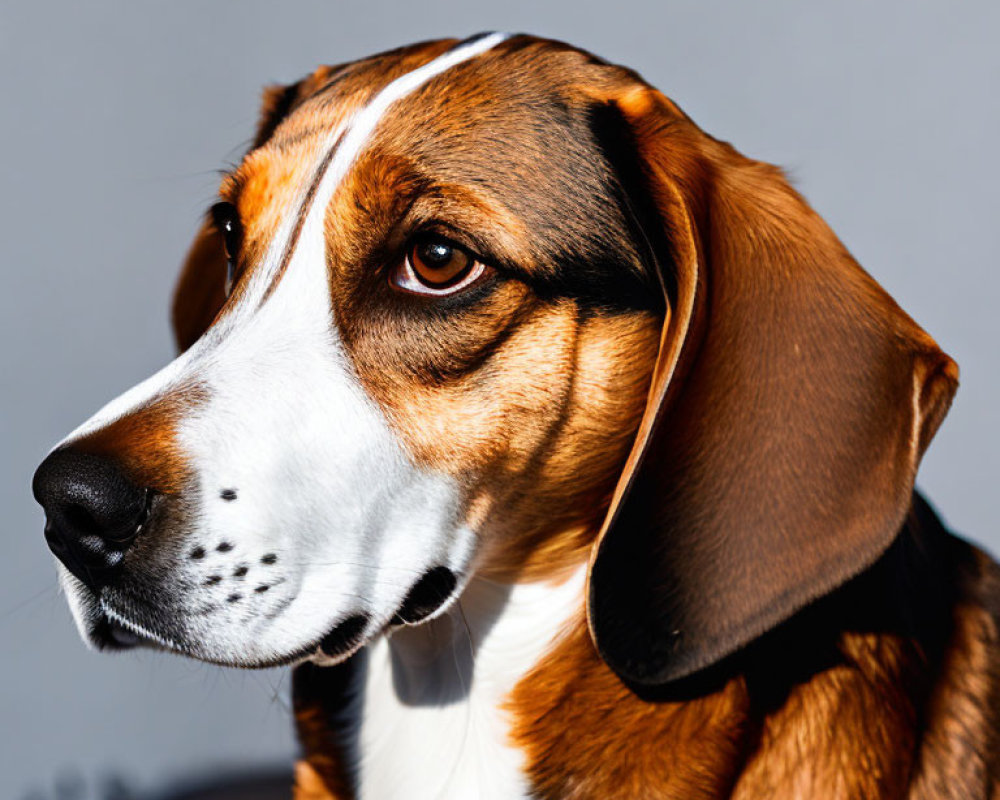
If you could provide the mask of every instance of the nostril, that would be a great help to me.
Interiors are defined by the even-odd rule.
[[[77,504],[68,504],[60,511],[67,524],[82,536],[91,535],[101,536],[103,532],[103,528],[86,508]]]
[[[57,535],[54,525],[48,521],[45,526],[44,533],[48,545],[51,551],[58,556],[66,552],[65,543],[61,537]]]

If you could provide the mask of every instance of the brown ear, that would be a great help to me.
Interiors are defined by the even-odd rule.
[[[189,251],[174,291],[171,313],[171,321],[177,346],[180,351],[188,349],[213,322],[225,300],[225,258],[219,236],[210,223],[204,221]],[[326,68],[322,68],[308,78],[290,85],[277,85],[266,87],[263,93],[258,124],[250,149],[256,149],[269,139],[278,125],[292,110],[304,85],[309,82],[310,86],[328,73]]]
[[[219,236],[210,223],[204,221],[191,246],[174,290],[171,312],[171,319],[176,345],[180,352],[187,350],[213,322],[225,300],[226,259]]]
[[[894,539],[908,508],[919,459],[945,414],[957,384],[957,367],[852,258],[826,225],[773,167],[745,159],[724,143],[709,138],[657,92],[647,88],[620,96],[614,104],[638,155],[638,186],[625,186],[633,208],[651,207],[653,247],[668,307],[645,415],[592,556],[587,613],[592,635],[604,660],[623,677],[638,684],[659,685],[690,675],[724,658],[872,564]]]

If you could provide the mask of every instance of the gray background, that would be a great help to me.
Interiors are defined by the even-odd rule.
[[[165,306],[177,266],[217,183],[215,170],[239,158],[256,117],[259,89],[264,83],[295,80],[318,63],[335,63],[418,39],[496,29],[534,32],[568,40],[640,70],[709,131],[756,157],[782,164],[861,262],[962,366],[962,389],[924,464],[919,481],[956,529],[1000,551],[995,502],[1000,430],[994,411],[998,389],[998,156],[1000,3],[834,3],[558,2],[236,2],[49,2],[0,0],[0,509],[0,798],[17,797],[71,769],[92,777],[112,768],[144,787],[220,765],[260,764],[287,758],[292,751],[284,674],[227,671],[161,655],[100,656],[85,651],[70,622],[41,533],[43,518],[29,496],[30,474],[49,446],[107,400],[172,357]]]

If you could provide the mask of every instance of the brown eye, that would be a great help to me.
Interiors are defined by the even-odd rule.
[[[450,283],[467,269],[472,261],[467,254],[442,240],[427,240],[413,246],[409,255],[410,263],[419,279],[431,287],[439,287]]]
[[[420,237],[409,245],[404,262],[390,273],[389,280],[394,287],[410,293],[429,295],[442,295],[454,293],[468,286],[485,272],[485,266],[474,258],[465,250],[441,237]]]
[[[225,284],[225,295],[229,296],[235,279],[242,240],[242,230],[237,209],[231,203],[221,202],[212,206],[210,213],[214,225],[222,236],[227,262],[227,272]]]

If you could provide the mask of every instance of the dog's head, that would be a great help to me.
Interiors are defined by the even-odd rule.
[[[677,107],[633,73],[561,44],[526,36],[425,43],[315,73],[292,86],[269,90],[253,147],[229,176],[191,249],[175,298],[174,324],[182,354],[165,369],[112,402],[61,444],[39,468],[34,485],[78,624],[87,640],[102,647],[149,641],[210,661],[248,666],[344,658],[392,624],[417,623],[445,607],[473,574],[509,581],[557,576],[591,556],[588,615],[598,649],[612,667],[633,680],[656,683],[690,673],[722,657],[872,563],[892,540],[907,508],[918,460],[942,418],[955,386],[955,366],[861,269],[780,174],[702,133]]]

